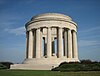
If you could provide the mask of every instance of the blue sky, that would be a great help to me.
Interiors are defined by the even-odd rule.
[[[70,16],[73,20],[74,21],[78,24],[78,43],[79,59],[89,59],[93,60],[100,61],[100,0],[0,0],[0,61],[9,61],[17,63],[21,63],[24,60],[25,56],[25,50],[26,46],[25,37],[25,29],[24,27],[26,22],[28,22],[31,18],[32,16],[43,13],[52,12],[61,13]]]

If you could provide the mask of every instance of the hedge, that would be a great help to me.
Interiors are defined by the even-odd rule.
[[[82,62],[78,63],[80,62],[74,62],[76,63],[72,62],[70,63],[64,62],[62,63],[57,67],[53,68],[52,71],[100,71],[100,62],[90,62],[86,63],[84,62],[80,63]]]

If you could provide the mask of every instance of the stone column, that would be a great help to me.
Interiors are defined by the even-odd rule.
[[[33,50],[33,59],[35,55],[34,55],[35,53],[34,50],[35,52],[34,48],[35,50],[34,44],[35,46],[34,40],[35,42],[35,33],[34,35],[35,31],[33,29],[33,46],[32,44]]]
[[[28,58],[28,44],[29,36],[28,32],[26,32],[26,58]]]
[[[36,31],[36,58],[40,58],[40,28],[37,28]]]
[[[37,57],[36,56],[36,29],[33,29],[33,58]]]
[[[47,58],[50,58],[51,56],[51,28],[49,26],[47,29]]]
[[[74,58],[78,58],[77,45],[77,38],[76,33],[77,32],[73,31],[73,56]]]
[[[29,41],[28,39],[29,43],[27,44],[29,44],[28,49],[28,58],[33,58],[33,33],[31,29],[29,32]]]
[[[62,27],[58,28],[58,48],[57,46],[58,50],[58,58],[62,58],[63,56],[63,48],[62,35],[62,28],[60,28]]]
[[[70,28],[68,31],[68,58],[72,58],[72,36]]]
[[[68,57],[67,55],[68,49],[67,50],[68,46],[67,44],[69,43],[67,43],[68,41],[68,36],[67,38],[68,34],[67,36],[68,33],[66,28],[64,31],[64,54],[67,58]]]

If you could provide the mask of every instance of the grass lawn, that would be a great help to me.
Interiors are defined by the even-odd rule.
[[[0,76],[100,76],[100,71],[88,71],[74,72],[65,72],[51,71],[42,71],[28,70],[0,70]]]

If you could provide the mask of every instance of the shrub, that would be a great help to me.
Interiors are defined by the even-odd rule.
[[[2,65],[7,67],[3,69],[10,69],[10,65],[14,63],[8,62],[0,62],[1,66]]]
[[[81,63],[89,64],[93,62],[92,61],[88,59],[89,60],[81,60]]]
[[[7,69],[7,67],[5,65],[1,64],[0,65],[0,69]]]
[[[66,62],[61,63],[58,67],[52,69],[52,71],[100,71],[100,62],[93,62],[89,60],[84,60],[79,63],[80,62],[72,62],[68,63]]]
[[[65,64],[67,64],[67,62],[62,62],[59,66],[59,67]]]

